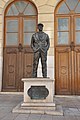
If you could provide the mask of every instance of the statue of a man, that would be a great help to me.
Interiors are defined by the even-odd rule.
[[[32,35],[31,44],[31,48],[32,48],[34,53],[33,64],[33,70],[32,77],[35,77],[33,78],[37,77],[37,71],[39,60],[39,58],[41,58],[42,70],[42,74],[45,79],[47,76],[47,62],[46,64],[47,58],[47,52],[49,48],[50,44],[49,37],[46,33],[43,32],[43,24],[41,23],[39,23],[37,27],[38,27],[38,32],[36,32],[36,33]]]

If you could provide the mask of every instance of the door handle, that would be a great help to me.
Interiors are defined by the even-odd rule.
[[[71,42],[71,46],[70,44],[71,51],[74,51],[74,46],[75,48],[74,42]]]
[[[21,43],[20,42],[18,48],[19,52],[22,52],[23,47]]]

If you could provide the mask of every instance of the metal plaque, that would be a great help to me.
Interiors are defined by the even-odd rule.
[[[46,97],[47,97],[49,93],[48,89],[44,86],[31,86],[31,88],[29,88],[27,92],[28,94],[31,99],[35,99],[39,100],[42,99],[46,99]]]

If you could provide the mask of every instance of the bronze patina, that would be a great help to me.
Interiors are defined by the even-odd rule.
[[[38,25],[38,32],[36,32],[36,33],[32,35],[31,44],[31,48],[32,48],[34,53],[33,66],[33,70],[32,77],[35,77],[33,78],[37,77],[37,72],[39,60],[39,58],[41,58],[42,70],[42,74],[45,79],[47,76],[47,62],[46,64],[47,60],[47,52],[50,46],[50,42],[48,34],[44,33],[43,30],[43,25],[44,24],[40,23]]]
[[[49,94],[49,92],[47,88],[45,87],[47,86],[31,86],[31,88],[29,88],[27,94],[28,92],[28,94],[31,99],[35,99],[39,100],[42,99],[46,99],[46,98]]]

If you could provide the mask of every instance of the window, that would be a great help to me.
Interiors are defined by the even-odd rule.
[[[26,45],[30,45],[31,38],[32,34],[36,32],[37,16],[37,10],[34,4],[30,2],[25,0],[21,1],[22,0],[17,0],[15,1],[9,5],[9,6],[6,11],[5,18],[5,29],[6,27],[5,32],[5,46],[10,46],[14,45],[18,46],[19,44],[20,43],[25,46]]]

